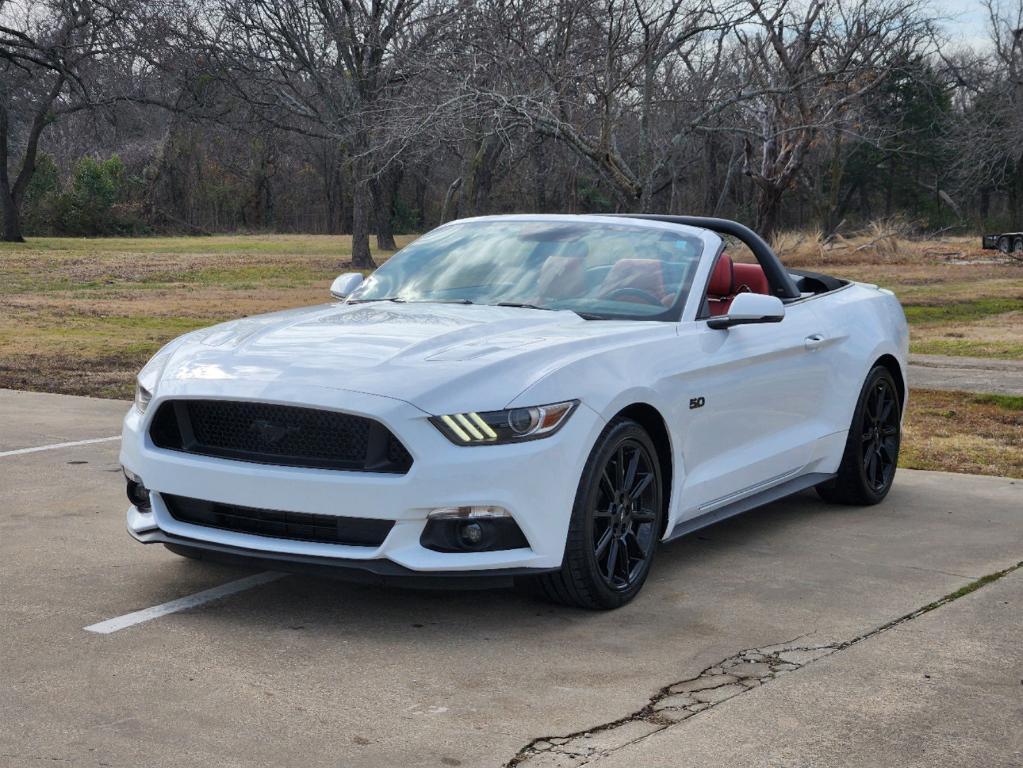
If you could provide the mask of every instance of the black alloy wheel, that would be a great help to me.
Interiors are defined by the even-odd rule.
[[[899,410],[897,393],[886,379],[880,378],[868,394],[862,418],[862,460],[864,473],[871,489],[877,493],[883,492],[890,484],[895,471],[898,456],[899,440]]]
[[[627,591],[643,575],[657,538],[657,532],[653,527],[658,518],[655,508],[658,498],[654,485],[656,478],[653,458],[642,443],[634,439],[628,439],[619,444],[617,451],[608,459],[601,473],[596,505],[592,511],[592,541],[594,557],[603,582],[610,588],[617,591]]]
[[[632,419],[618,418],[609,424],[598,439],[588,458],[580,479],[570,521],[562,567],[559,571],[535,577],[531,585],[554,602],[590,609],[610,609],[620,607],[635,597],[647,578],[663,528],[666,492],[662,485],[661,467],[656,447],[645,429]]]
[[[897,467],[901,435],[901,397],[891,373],[883,366],[877,365],[868,373],[855,408],[842,459],[835,477],[817,486],[818,493],[826,501],[845,504],[862,505],[876,504],[883,500],[891,488]]]

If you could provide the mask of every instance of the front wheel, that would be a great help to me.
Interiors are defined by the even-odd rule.
[[[864,383],[855,409],[842,460],[835,478],[816,487],[819,494],[825,501],[855,505],[873,505],[883,500],[891,488],[896,470],[901,437],[901,402],[892,374],[883,366],[877,365],[870,371]]]
[[[660,466],[656,448],[646,431],[637,423],[627,418],[614,421],[605,429],[588,458],[578,488],[569,528],[562,568],[557,572],[537,577],[537,586],[546,597],[556,602],[591,609],[613,609],[628,603],[639,591],[648,576],[662,528],[664,509]]]

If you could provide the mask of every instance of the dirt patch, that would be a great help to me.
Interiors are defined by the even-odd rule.
[[[1023,309],[989,316],[968,322],[956,321],[922,324],[913,328],[911,335],[911,348],[914,353],[975,356],[1008,359],[1023,359]]]
[[[907,468],[958,472],[1023,478],[1023,399],[930,390],[912,390],[905,419],[900,465]]]

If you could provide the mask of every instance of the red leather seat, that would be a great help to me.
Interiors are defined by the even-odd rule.
[[[733,261],[727,253],[722,253],[716,263],[709,282],[707,292],[707,300],[711,316],[717,316],[726,314],[734,295],[733,288],[735,280]]]
[[[733,264],[734,279],[733,294],[747,292],[770,295],[770,290],[768,281],[762,267],[758,264]]]
[[[736,295],[746,292],[770,295],[769,283],[761,266],[757,264],[735,264],[727,253],[723,253],[716,264],[708,286],[707,299],[710,315],[717,316],[727,314]]]

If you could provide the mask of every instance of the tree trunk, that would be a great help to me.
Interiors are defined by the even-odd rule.
[[[24,242],[21,228],[20,213],[11,196],[7,188],[0,191],[0,206],[3,210],[3,228],[1,240],[5,242]],[[0,186],[6,186],[5,183]]]
[[[896,159],[894,154],[889,157],[887,179],[885,192],[884,215],[886,219],[892,216],[894,204],[894,189],[896,173]]]
[[[0,103],[0,209],[3,215],[3,226],[0,240],[7,242],[24,242],[21,229],[19,205],[15,201],[8,173],[9,145],[8,122],[8,114],[6,108]]]
[[[767,189],[760,186],[757,197],[756,228],[761,237],[769,242],[776,233],[780,211],[782,195],[781,191],[775,188]]]
[[[372,194],[366,172],[365,162],[360,160],[353,163],[352,174],[352,256],[351,263],[353,267],[361,269],[372,269],[376,266],[371,255],[369,243],[370,217],[370,206],[372,202]]]
[[[704,150],[706,161],[706,180],[704,190],[703,213],[707,215],[714,215],[717,207],[718,190],[725,185],[718,180],[718,155],[716,137],[709,131],[704,138]],[[673,176],[677,176],[677,172],[673,171]],[[674,179],[673,181],[673,197],[674,195]]]
[[[549,171],[545,156],[545,149],[542,143],[536,142],[530,156],[533,162],[533,171],[532,175],[533,187],[534,210],[538,213],[544,213],[547,208],[547,198],[546,181]],[[574,213],[578,211],[574,206],[570,211]],[[573,183],[572,191],[575,192],[575,184]]]
[[[464,181],[461,196],[461,216],[477,216],[488,212],[493,183],[494,169],[504,148],[503,144],[496,136],[486,136],[475,148],[463,177]]]
[[[370,187],[373,196],[374,214],[378,250],[387,251],[396,251],[397,247],[394,238],[393,224],[394,206],[402,175],[401,169],[392,167],[370,180]]]
[[[447,190],[442,205],[440,216],[439,223],[442,224],[454,217],[453,210],[457,212],[457,203],[454,198],[458,193],[462,184],[462,177],[460,176],[452,181]]]

